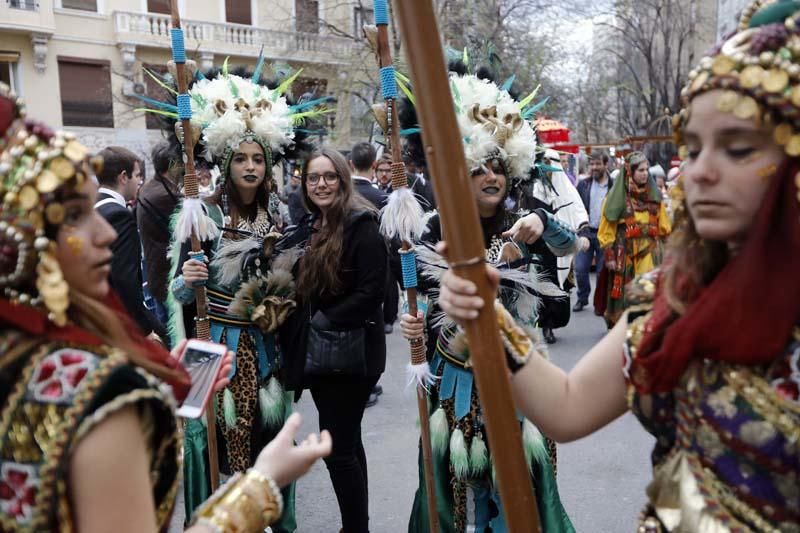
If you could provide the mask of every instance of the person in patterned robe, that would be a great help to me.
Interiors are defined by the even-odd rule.
[[[630,410],[657,440],[652,454],[653,479],[647,490],[647,502],[639,517],[638,532],[800,531],[800,210],[800,127],[796,94],[799,69],[793,43],[800,38],[800,6],[794,1],[758,1],[743,11],[739,29],[700,61],[683,93],[683,107],[674,120],[676,139],[687,159],[682,175],[682,198],[663,266],[634,280],[627,288],[627,308],[611,331],[568,373],[525,351],[523,342],[507,353],[518,408],[547,434],[560,442],[582,438]],[[472,284],[449,273],[444,276],[439,305],[459,323],[481,304]],[[763,60],[773,56],[781,60],[764,67]],[[489,270],[490,279],[498,283],[498,273]]]

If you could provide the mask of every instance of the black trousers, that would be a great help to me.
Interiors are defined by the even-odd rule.
[[[337,377],[322,378],[309,389],[319,414],[319,429],[330,431],[333,441],[332,453],[325,460],[339,505],[344,533],[368,533],[368,481],[366,457],[361,436],[361,422],[369,395],[380,376],[357,377]]]

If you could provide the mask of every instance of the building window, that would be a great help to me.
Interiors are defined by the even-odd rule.
[[[63,8],[79,10],[97,12],[97,0],[60,0]]]
[[[363,38],[363,26],[374,24],[374,9],[365,7],[354,7],[354,34],[358,40]]]
[[[174,102],[175,98],[149,75],[145,73],[143,77],[144,84],[146,88],[146,96],[162,102]],[[145,117],[147,129],[160,129],[167,126],[166,121],[171,119],[155,113],[146,113]],[[144,64],[143,67],[157,77],[164,81],[164,77],[167,73],[167,68],[162,64]]]
[[[14,8],[27,10],[34,11],[38,10],[38,2],[34,0],[9,0],[9,4],[11,8]]]
[[[295,0],[296,31],[307,33],[319,33],[319,4],[318,0]]]
[[[19,86],[17,78],[17,65],[19,58],[19,52],[0,51],[0,82],[2,82],[9,86],[14,92],[20,95]]]
[[[97,61],[58,57],[62,113],[64,126],[114,127],[110,64],[106,61]]]
[[[250,0],[225,0],[226,16],[226,21],[232,23],[250,25],[252,24],[252,19],[251,4]]]
[[[170,0],[147,0],[147,10],[149,13],[170,14],[171,12],[171,4]]]

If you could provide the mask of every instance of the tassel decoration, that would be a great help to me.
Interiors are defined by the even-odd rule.
[[[266,386],[262,386],[259,390],[259,405],[262,421],[267,426],[274,427],[278,427],[284,422],[285,406],[285,397],[283,389],[277,379],[273,375],[270,379]]]
[[[433,451],[438,456],[443,456],[448,447],[448,441],[450,437],[447,419],[445,411],[440,406],[433,414],[430,418],[430,431]]]
[[[484,440],[480,433],[474,433],[470,447],[469,459],[472,477],[478,477],[484,474],[489,465],[488,449]]]
[[[236,405],[232,393],[229,388],[225,388],[223,395],[223,413],[225,424],[229,429],[236,427],[237,423]]]
[[[463,432],[457,428],[453,432],[450,439],[450,462],[455,476],[460,479],[464,479],[468,477],[470,469],[469,462],[469,457]]]
[[[544,438],[536,426],[526,418],[523,423],[523,447],[525,454],[526,461],[531,472],[534,462],[548,461],[548,454]]]

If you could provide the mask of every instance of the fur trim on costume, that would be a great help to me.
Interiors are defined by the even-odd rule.
[[[414,242],[421,236],[425,228],[424,217],[424,212],[419,202],[410,188],[404,187],[393,191],[390,195],[381,215],[380,229],[382,234],[391,239],[397,238],[404,242]]]

